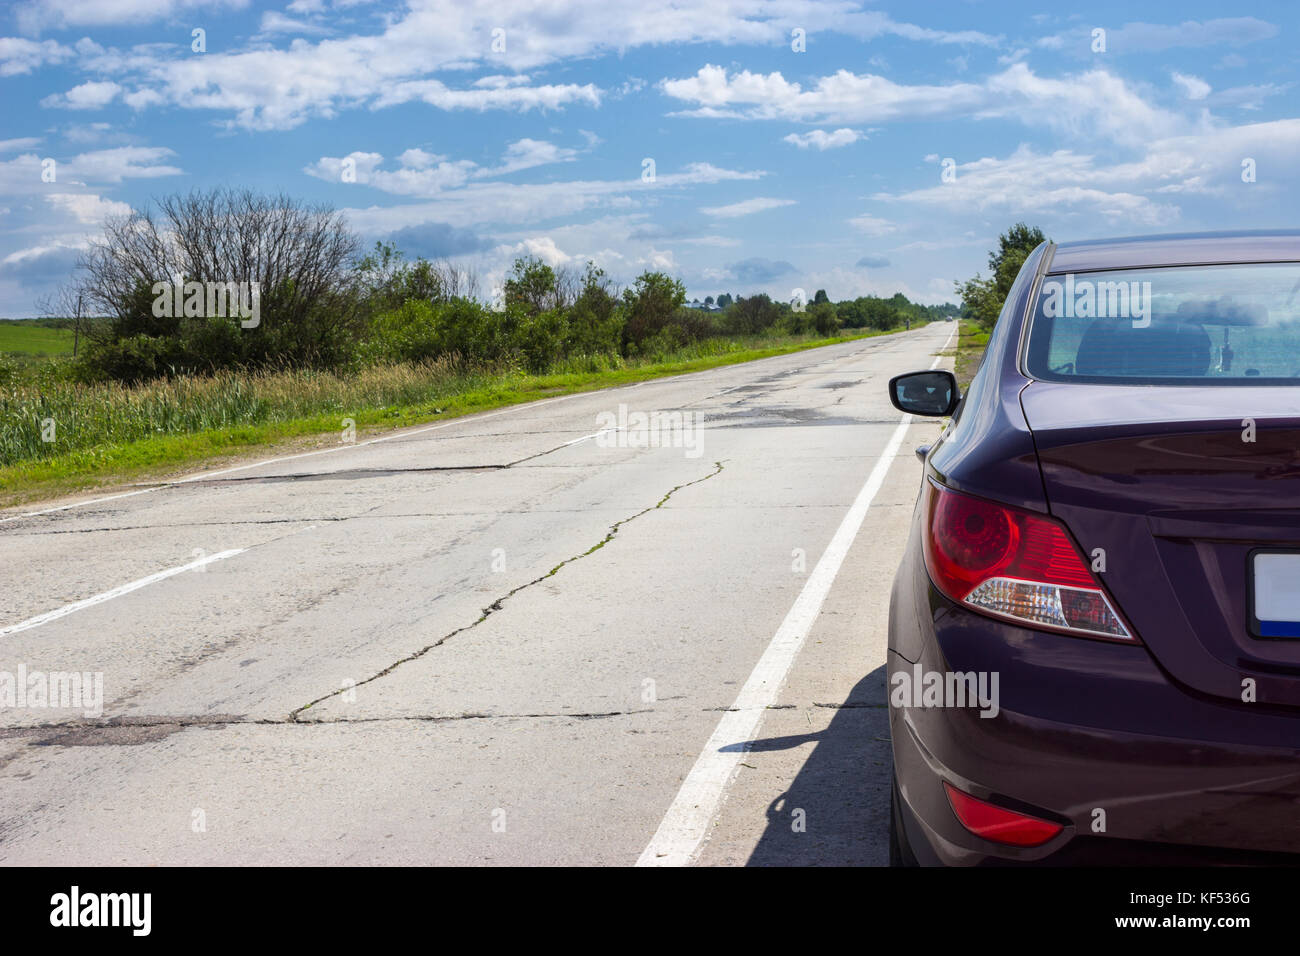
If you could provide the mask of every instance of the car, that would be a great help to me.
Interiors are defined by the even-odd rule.
[[[907,544],[891,590],[886,671],[893,764],[890,861],[894,865],[1111,865],[1300,862],[1300,396],[1300,230],[1171,235],[1041,244],[1025,259],[992,331],[980,366],[964,395],[951,372],[937,369],[900,374],[889,382],[890,402],[907,414],[952,419],[927,450]]]

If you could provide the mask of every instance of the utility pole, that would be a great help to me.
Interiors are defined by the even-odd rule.
[[[74,323],[74,350],[73,354],[74,360],[77,356],[79,341],[79,334],[81,321],[82,301],[82,297],[79,293],[77,297],[76,313]]]

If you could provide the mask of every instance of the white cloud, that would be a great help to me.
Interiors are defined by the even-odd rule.
[[[337,183],[353,182],[374,187],[390,194],[418,197],[435,196],[450,188],[464,185],[476,168],[476,164],[469,160],[449,161],[443,157],[410,148],[399,156],[399,169],[385,170],[380,168],[384,156],[377,153],[354,152],[345,157],[323,157],[313,164],[304,168],[304,172],[317,178]],[[344,178],[345,171],[356,178],[350,180]]]
[[[374,206],[344,210],[355,227],[364,234],[386,234],[398,229],[435,222],[461,227],[477,227],[493,223],[528,223],[561,218],[602,206],[616,210],[633,207],[643,200],[660,197],[680,188],[730,181],[758,180],[763,172],[727,170],[707,163],[692,163],[679,172],[659,173],[652,183],[637,178],[628,180],[585,180],[520,184],[491,181],[473,181],[462,187],[443,189],[422,202],[391,206]],[[368,174],[373,185],[391,191],[396,184],[372,170]],[[315,167],[306,170],[314,175],[320,174]]]
[[[868,236],[877,237],[893,232],[896,228],[895,224],[887,220],[866,214],[848,220],[851,225]]]
[[[511,259],[521,256],[538,258],[552,267],[564,266],[573,262],[576,259],[559,248],[550,236],[541,236],[526,239],[513,245],[503,245],[494,250],[498,256]]]
[[[1195,76],[1177,72],[1173,72],[1170,77],[1182,90],[1187,99],[1195,101],[1204,100],[1211,91],[1212,87],[1203,80]]]
[[[73,50],[52,40],[39,42],[26,39],[10,37],[0,37],[0,76],[10,76],[28,73],[48,63],[59,63],[70,58],[75,54]]]
[[[138,108],[164,103],[190,109],[217,110],[231,114],[235,125],[253,129],[286,129],[314,116],[331,117],[341,110],[421,101],[441,109],[558,109],[571,104],[600,105],[602,91],[590,84],[524,85],[512,80],[466,89],[450,88],[440,73],[483,67],[505,77],[551,64],[641,47],[697,43],[787,46],[792,28],[838,33],[865,40],[890,35],[926,43],[996,45],[998,39],[978,31],[942,31],[899,22],[880,12],[854,10],[841,0],[813,0],[791,7],[768,0],[729,0],[724,5],[628,4],[611,17],[608,0],[565,0],[541,6],[526,0],[486,0],[453,3],[448,0],[410,0],[401,11],[384,17],[380,33],[310,40],[296,36],[285,49],[268,48],[264,41],[253,49],[189,56],[186,44],[175,44],[149,53],[104,51],[92,66],[137,91],[155,90],[157,98],[139,95],[131,102]],[[23,6],[28,26],[139,22],[246,3],[242,0],[118,0],[88,4],[75,0],[33,0]],[[304,28],[302,22],[275,13],[263,21],[268,32]],[[291,13],[314,16],[323,13],[323,6],[304,0],[289,7]],[[506,51],[493,51],[492,30],[506,28]],[[630,79],[613,94],[633,93],[641,81]]]
[[[89,182],[108,183],[119,183],[126,179],[154,178],[181,175],[182,169],[163,162],[176,154],[172,149],[163,147],[125,146],[83,153],[72,158],[63,167],[77,177]]]
[[[865,138],[860,131],[849,128],[842,128],[829,132],[819,129],[803,134],[792,133],[783,137],[783,141],[797,146],[801,149],[815,148],[822,151],[846,146]]]
[[[525,138],[508,145],[500,165],[493,167],[480,167],[471,160],[449,160],[446,156],[430,153],[418,148],[409,148],[398,156],[399,169],[387,170],[380,168],[384,158],[380,153],[354,152],[345,157],[323,157],[303,170],[310,175],[330,182],[352,182],[373,187],[392,194],[426,198],[436,197],[451,189],[465,185],[470,179],[503,175],[544,164],[568,161],[576,157],[577,151],[547,142]],[[343,177],[346,169],[353,178],[349,180]]]
[[[757,197],[727,205],[712,207],[701,207],[700,212],[710,216],[722,218],[736,218],[776,208],[784,207],[797,204],[795,200]]]
[[[109,215],[125,215],[131,212],[130,204],[103,198],[97,195],[86,193],[56,193],[45,195],[46,201],[57,209],[74,217],[78,223],[89,225],[101,225]]]
[[[1049,215],[1058,217],[1080,212],[1103,222],[1153,226],[1167,224],[1179,219],[1178,207],[1155,201],[1142,193],[1160,179],[1160,160],[1146,164],[1125,164],[1109,167],[1098,166],[1093,157],[1062,149],[1045,155],[1023,145],[1005,159],[988,157],[957,166],[956,180],[898,194],[880,193],[874,199],[915,206],[942,209],[954,214]],[[1179,181],[1185,182],[1193,170],[1184,163]]]
[[[289,17],[276,11],[265,11],[262,16],[259,29],[261,35],[289,34],[298,36],[311,35],[325,35],[333,32],[330,28],[322,24],[314,23]]]
[[[745,70],[731,75],[722,66],[706,65],[689,77],[662,81],[661,88],[669,96],[695,104],[697,108],[674,115],[755,119],[781,119],[808,122],[878,122],[897,119],[966,116],[1012,118],[1031,125],[1055,127],[1072,134],[1133,141],[1176,132],[1183,121],[1146,103],[1125,81],[1100,69],[1058,79],[1039,76],[1021,62],[980,82],[960,82],[943,86],[898,84],[882,76],[853,74],[845,69],[818,79],[810,88],[786,79],[780,72],[759,75]]]
[[[444,110],[469,109],[481,111],[491,109],[511,109],[521,111],[536,109],[557,110],[574,103],[584,103],[593,107],[600,105],[601,91],[592,84],[577,85],[573,84],[530,86],[513,85],[470,89],[451,89],[438,80],[427,79],[397,83],[378,92],[372,105],[377,109],[417,100]],[[256,122],[245,122],[245,116],[252,120],[252,114],[241,114],[241,125],[257,125]],[[301,117],[289,116],[284,119],[291,122]]]
[[[113,81],[91,81],[79,85],[61,94],[53,94],[41,100],[41,106],[48,107],[75,109],[100,109],[116,98],[122,91],[122,87]]]
[[[546,164],[571,161],[578,156],[577,150],[558,146],[549,142],[525,138],[508,144],[500,166],[480,170],[474,175],[481,176],[501,175]]]

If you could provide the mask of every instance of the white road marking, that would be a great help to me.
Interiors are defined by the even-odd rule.
[[[793,605],[728,712],[724,714],[683,783],[651,841],[639,857],[636,866],[686,866],[692,862],[700,850],[738,766],[756,732],[768,706],[774,703],[793,663],[811,629],[893,460],[897,457],[912,416],[903,415],[878,460]],[[930,368],[935,368],[943,356],[936,356]]]
[[[210,555],[184,565],[156,573],[83,600],[72,603],[13,625],[0,629],[0,638],[36,627],[84,609],[113,599],[165,579],[187,571],[196,570],[209,564],[241,554],[248,549],[238,548]]]

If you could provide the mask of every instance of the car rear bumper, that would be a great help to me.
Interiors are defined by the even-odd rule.
[[[1023,862],[1088,863],[1294,862],[1281,854],[1300,853],[1300,714],[1203,696],[1172,683],[1145,648],[1051,634],[996,621],[952,604],[926,581],[915,603],[924,612],[892,614],[892,628],[916,628],[904,641],[892,633],[888,665],[891,730],[901,813],[911,850],[921,863],[956,865]],[[943,788],[944,781],[981,800],[1062,824],[1063,832],[1039,847],[1017,848],[994,843],[968,832],[956,818]],[[927,705],[901,699],[900,685],[914,682],[919,674],[986,673],[997,707]],[[920,649],[913,662],[896,652],[899,647]]]

